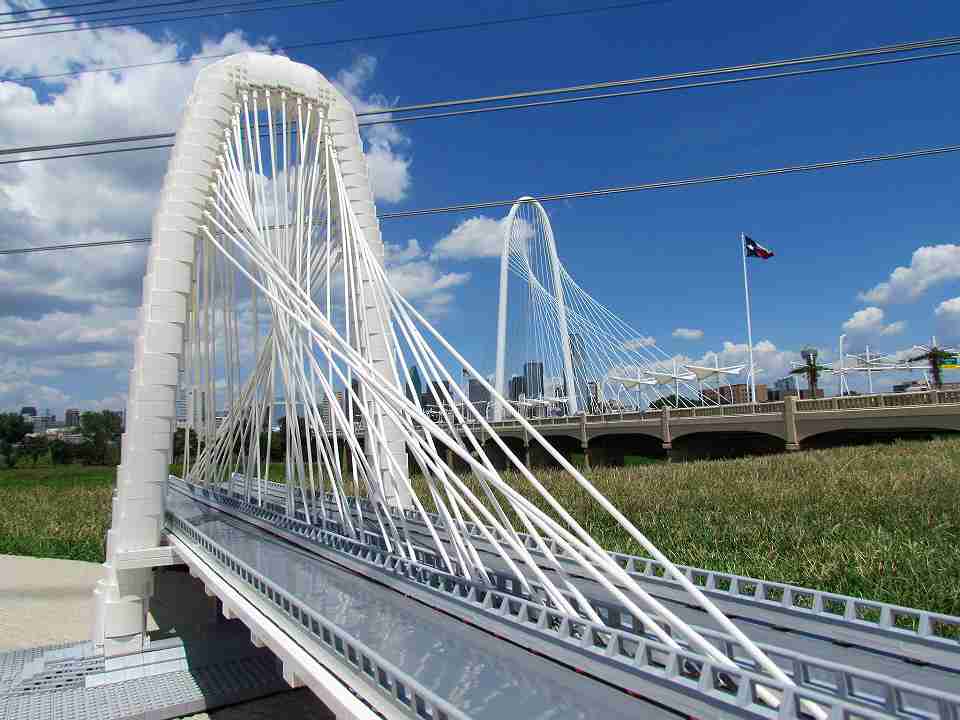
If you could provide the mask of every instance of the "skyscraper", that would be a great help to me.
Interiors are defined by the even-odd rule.
[[[531,361],[524,364],[524,377],[527,397],[532,398],[543,398],[544,394],[544,367],[542,362],[536,361]]]
[[[484,403],[489,402],[490,398],[490,392],[482,385],[478,379],[473,378],[469,378],[468,383],[468,398],[471,404]]]
[[[570,333],[569,338],[571,361],[578,411],[588,411],[589,399],[590,398],[586,365],[587,360],[585,344],[582,335],[575,333]]]
[[[513,375],[510,380],[509,385],[509,398],[511,401],[515,401],[519,400],[521,395],[526,396],[527,392],[525,378],[520,375]]]
[[[80,426],[80,410],[72,408],[65,411],[65,425],[69,427],[76,427]]]
[[[419,398],[423,393],[423,385],[417,365],[412,365],[409,369],[409,373],[410,383],[413,387],[414,395]],[[410,393],[408,387],[408,398]]]

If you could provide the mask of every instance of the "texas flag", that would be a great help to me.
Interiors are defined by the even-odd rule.
[[[747,257],[758,257],[765,260],[774,256],[774,252],[760,245],[748,236],[744,235],[745,251]]]

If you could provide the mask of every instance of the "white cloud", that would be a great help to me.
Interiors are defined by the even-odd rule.
[[[884,336],[889,336],[902,334],[902,333],[906,328],[906,321],[900,320],[901,321],[896,321],[887,325],[882,329],[880,334]]]
[[[176,126],[199,69],[210,62],[193,59],[199,55],[218,55],[263,48],[238,30],[191,46],[172,33],[150,35],[128,27],[5,41],[0,48],[0,100],[0,146],[38,145],[91,138],[165,132]],[[67,403],[81,407],[114,405],[122,398],[111,389],[125,388],[146,257],[146,246],[118,246],[104,249],[9,256],[0,265],[0,359],[0,408],[25,403],[60,408]],[[0,248],[117,239],[148,234],[167,162],[167,153],[157,150],[106,156],[0,166]],[[409,139],[391,124],[363,130],[376,199],[386,201],[401,200],[410,189]],[[426,307],[441,307],[450,301],[450,288],[466,281],[466,276],[440,273],[435,267],[407,266],[415,257],[427,261],[415,240],[397,257],[399,275]],[[341,74],[324,72],[335,79],[360,110],[378,109],[392,104],[368,91],[377,61],[366,55]],[[109,66],[177,60],[183,61],[139,70],[93,73],[44,81],[16,82],[19,77]],[[10,3],[0,0],[0,13],[11,8]]]
[[[375,200],[397,203],[407,196],[411,183],[410,167],[412,163],[409,153],[403,151],[410,146],[410,139],[394,124],[386,123],[361,128],[361,134],[366,144],[365,153]],[[379,121],[390,119],[389,107],[394,104],[381,94],[364,95],[364,90],[376,71],[377,60],[374,56],[362,55],[357,58],[351,66],[340,71],[332,81],[342,91],[358,112],[385,111],[380,114],[365,117],[364,121]]]
[[[693,341],[702,339],[704,335],[704,331],[700,329],[694,329],[681,327],[675,329],[672,333],[672,337],[679,339]]]
[[[936,318],[937,332],[947,341],[954,342],[960,338],[960,296],[943,301],[936,306],[934,313]]]
[[[843,323],[842,328],[846,333],[864,338],[877,335],[890,336],[902,333],[906,327],[906,322],[902,320],[887,324],[884,323],[885,313],[882,308],[871,306],[855,312],[848,320]]]
[[[952,280],[960,279],[960,245],[952,244],[920,247],[913,253],[909,267],[898,266],[891,274],[887,281],[879,283],[871,289],[858,294],[862,301],[881,304],[912,301],[916,299],[928,289],[938,284]]]
[[[623,344],[623,348],[628,351],[632,351],[647,347],[651,347],[656,345],[656,338],[652,336],[639,336],[641,337],[634,338],[627,341]]]
[[[470,273],[443,272],[434,260],[423,252],[417,240],[411,238],[405,247],[389,243],[385,243],[385,261],[388,277],[394,287],[408,300],[420,306],[428,314],[438,318],[448,312],[454,297],[451,290],[468,282],[471,277]]]
[[[430,255],[435,258],[445,258],[461,260],[476,258],[485,258],[500,257],[503,245],[505,226],[505,219],[497,220],[484,216],[475,216],[460,222],[446,235],[437,242]]]
[[[794,367],[792,363],[802,361],[799,351],[781,350],[771,340],[762,340],[754,343],[753,354],[755,367],[759,369],[756,382],[772,386],[775,381],[787,375]],[[714,365],[727,366],[749,363],[749,346],[745,343],[737,343],[730,341],[724,341],[721,350],[707,352],[699,358],[691,358],[682,354],[676,357],[677,363],[688,363],[709,367]],[[729,379],[733,383],[748,381],[746,368],[740,376]],[[821,352],[821,362],[827,353]]]

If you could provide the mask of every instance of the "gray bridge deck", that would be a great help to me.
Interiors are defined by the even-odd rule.
[[[261,532],[250,525],[179,494],[170,493],[167,511],[202,532],[208,539],[256,572],[261,573],[306,608],[364,645],[374,648],[382,659],[413,674],[424,687],[473,718],[596,718],[677,717],[670,713],[553,663],[540,662],[537,658],[464,623],[410,601],[392,591]]]
[[[741,675],[712,669],[696,654],[673,653],[653,643],[590,580],[578,580],[609,625],[593,628],[584,623],[561,624],[560,633],[547,628],[542,612],[537,623],[532,619],[539,611],[510,592],[510,579],[501,575],[503,593],[482,593],[429,570],[430,558],[424,557],[425,566],[404,566],[381,562],[368,546],[343,541],[342,537],[265,508],[244,507],[236,496],[171,481],[178,508],[183,502],[181,492],[193,494],[195,518],[206,518],[211,506],[221,507],[230,517],[229,527],[248,527],[252,537],[264,543],[264,531],[308,551],[296,557],[312,559],[314,572],[325,573],[330,566],[317,559],[318,555],[358,570],[393,588],[376,597],[389,604],[397,602],[396,590],[405,594],[401,615],[409,609],[411,598],[423,601],[415,614],[436,617],[440,609],[501,638],[492,643],[513,667],[552,668],[578,682],[584,675],[569,672],[571,666],[604,682],[698,717],[801,717],[805,697],[850,718],[888,717],[960,720],[960,698],[952,694],[960,687],[960,645],[942,636],[896,629],[890,621],[899,611],[923,617],[920,626],[957,620],[903,608],[879,606],[885,622],[868,622],[823,611],[822,603],[838,597],[786,586],[785,602],[753,600],[737,592],[725,602],[738,609],[737,622],[802,686],[796,691],[781,689],[783,701],[776,710],[756,701],[757,684],[771,686],[769,679],[754,675],[737,647],[713,628],[703,612],[688,607],[664,579],[653,574],[644,581],[677,613],[699,627],[745,669]],[[401,666],[419,679],[433,672],[417,655]],[[796,589],[810,594],[815,607],[805,611],[787,604]],[[358,631],[377,648],[388,636],[363,634],[365,626],[358,628],[348,623],[348,635]],[[351,591],[363,593],[375,585],[355,577]],[[469,636],[490,644],[494,637],[471,627]],[[288,545],[271,540],[271,552],[291,552]],[[604,697],[623,693],[594,682]],[[636,573],[639,559],[625,558],[626,566]],[[349,591],[335,607],[350,607]],[[517,645],[537,652],[541,657],[518,650]],[[723,595],[718,586],[709,592]],[[805,622],[790,622],[791,615]]]

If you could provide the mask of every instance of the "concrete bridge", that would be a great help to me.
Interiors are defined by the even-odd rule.
[[[747,451],[789,451],[852,440],[864,436],[879,438],[960,430],[960,390],[880,394],[802,400],[791,396],[780,402],[714,406],[594,415],[531,419],[537,430],[565,454],[582,453],[588,465],[623,464],[625,455],[665,455],[678,459],[721,456]],[[518,455],[535,464],[547,462],[518,422],[497,422],[492,427]]]

